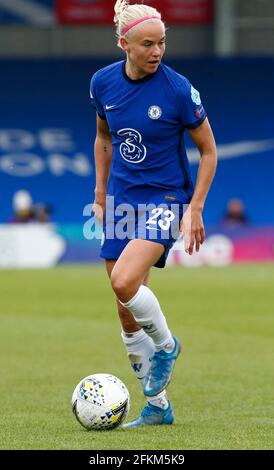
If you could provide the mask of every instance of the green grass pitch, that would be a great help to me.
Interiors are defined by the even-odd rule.
[[[128,386],[131,396],[131,409],[129,418],[135,418],[145,402],[141,390],[129,365],[120,336],[120,329],[112,293],[102,266],[67,266],[45,271],[0,271],[0,348],[1,394],[0,449],[86,449],[90,450],[113,449],[274,449],[274,403],[273,399],[274,371],[274,265],[248,265],[223,268],[173,268],[153,271],[150,284],[160,301],[172,330],[183,342],[183,352],[177,362],[168,393],[175,411],[176,420],[173,426],[156,426],[145,428],[99,432],[86,430],[79,425],[72,414],[70,402],[73,389],[81,378],[92,373],[106,372],[119,376]]]

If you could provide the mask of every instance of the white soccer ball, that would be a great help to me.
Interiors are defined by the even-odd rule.
[[[113,375],[101,373],[90,375],[82,379],[76,387],[72,396],[72,410],[76,418],[82,426],[87,429],[102,430],[117,428],[124,420],[128,414],[130,407],[130,396],[126,387],[122,381]]]

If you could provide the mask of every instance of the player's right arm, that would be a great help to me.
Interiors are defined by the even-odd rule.
[[[97,113],[97,132],[94,147],[95,164],[96,172],[96,179],[95,196],[93,208],[94,212],[100,223],[104,222],[103,221],[103,215],[105,211],[106,203],[106,192],[110,169],[112,158],[112,140],[108,125],[107,120],[100,118]]]

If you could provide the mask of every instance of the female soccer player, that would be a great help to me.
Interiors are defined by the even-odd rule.
[[[117,62],[98,71],[92,78],[90,91],[92,103],[97,112],[97,133],[95,144],[96,182],[94,212],[103,225],[104,235],[102,242],[101,256],[106,260],[106,267],[116,299],[122,327],[122,338],[134,371],[141,384],[148,402],[137,419],[123,426],[128,427],[155,424],[173,424],[174,414],[165,390],[170,381],[175,362],[180,352],[180,342],[171,332],[157,299],[147,285],[150,267],[164,267],[168,252],[177,238],[176,225],[185,237],[185,249],[191,255],[194,249],[198,251],[205,238],[202,213],[207,194],[214,176],[216,165],[216,149],[213,135],[198,92],[187,79],[161,62],[165,49],[165,26],[158,11],[143,4],[130,5],[127,0],[118,0],[115,5],[115,21],[117,29],[118,45],[126,54],[126,60]],[[183,133],[186,128],[200,151],[201,158],[195,191],[191,180],[187,158],[183,142]],[[183,204],[189,205],[184,213]],[[127,213],[127,224],[124,217]]]

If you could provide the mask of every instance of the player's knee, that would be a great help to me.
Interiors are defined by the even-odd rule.
[[[135,293],[138,288],[137,283],[133,280],[126,276],[120,273],[113,272],[110,279],[111,281],[112,288],[114,291],[118,299],[122,301],[128,301]]]
[[[120,296],[125,294],[127,292],[129,285],[129,283],[125,276],[115,272],[111,274],[111,278],[110,279],[112,288],[116,294],[119,300],[120,299],[122,298]]]

